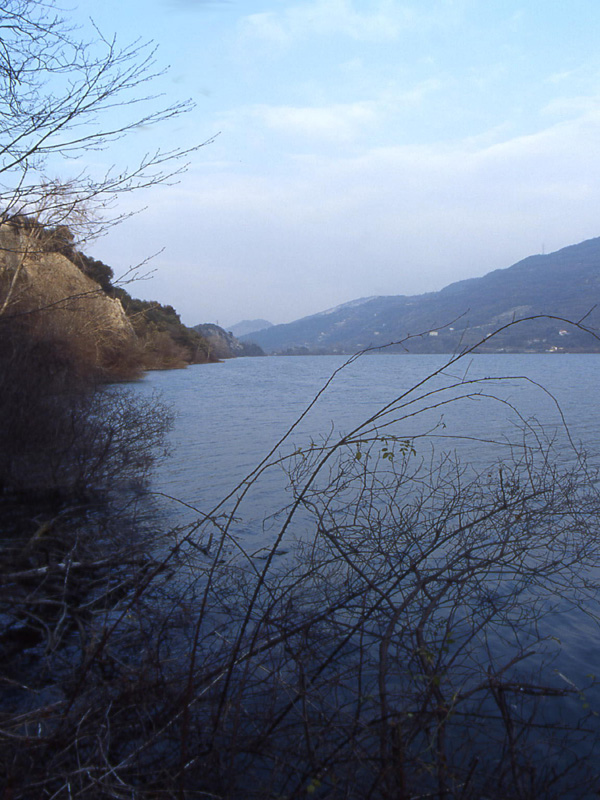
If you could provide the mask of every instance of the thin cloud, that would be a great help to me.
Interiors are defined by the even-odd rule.
[[[326,107],[294,107],[290,106],[268,107],[259,107],[254,111],[263,121],[265,125],[273,130],[290,135],[301,136],[322,140],[351,141],[358,137],[364,130],[376,121],[377,115],[373,102],[357,102],[349,104],[337,104]]]
[[[289,7],[280,12],[268,12],[249,15],[242,20],[242,32],[244,36],[268,41],[280,45],[290,42],[297,38],[304,38],[316,35],[322,36],[341,35],[358,41],[375,42],[387,42],[396,40],[402,32],[410,29],[424,20],[432,18],[417,13],[414,9],[390,0],[383,0],[373,4],[368,12],[358,11],[351,0],[314,0],[314,2]]]
[[[600,95],[594,95],[592,96],[579,96],[559,97],[555,98],[541,109],[541,113],[549,116],[562,117],[568,117],[581,116],[600,111]]]
[[[232,0],[167,0],[166,5],[170,8],[190,11],[205,10],[212,7],[232,4]]]
[[[355,157],[308,156],[288,161],[284,169],[268,175],[249,172],[243,176],[226,167],[194,175],[161,194],[162,201],[145,215],[145,231],[155,231],[157,250],[169,230],[163,273],[146,291],[167,297],[191,323],[219,316],[269,315],[266,298],[281,320],[294,318],[368,294],[412,294],[439,288],[455,280],[480,275],[545,248],[552,250],[599,234],[596,209],[600,203],[600,157],[594,144],[600,135],[600,117],[588,116],[486,146],[467,139],[457,143],[372,148]],[[221,285],[212,285],[209,299],[204,290],[207,270],[224,277]],[[173,288],[168,263],[177,264],[181,288]],[[134,233],[124,240],[137,241]]]
[[[445,84],[437,79],[429,79],[407,87],[391,87],[378,91],[372,99],[343,103],[300,105],[278,105],[256,104],[235,109],[220,114],[215,123],[220,130],[234,131],[245,130],[248,135],[261,135],[271,132],[295,141],[299,139],[311,140],[314,146],[324,145],[326,150],[331,143],[345,144],[356,143],[378,130],[395,115],[403,115],[422,105],[430,96],[443,91]]]

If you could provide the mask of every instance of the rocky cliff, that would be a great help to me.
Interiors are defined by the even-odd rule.
[[[75,249],[73,236],[66,226],[48,230],[25,216],[0,221],[0,322],[5,336],[19,326],[31,342],[42,342],[55,351],[66,350],[84,368],[103,380],[130,379],[145,370],[182,368],[190,364],[217,360],[208,343],[199,333],[183,325],[175,309],[156,302],[136,300],[124,289],[112,283],[113,269]]]
[[[118,370],[118,363],[130,365],[136,346],[136,336],[119,300],[108,296],[96,282],[87,276],[65,256],[57,252],[48,251],[43,237],[27,231],[16,225],[4,224],[0,226],[0,319],[4,325],[17,324],[27,319],[32,332],[58,343],[67,341],[78,350],[92,368],[109,373]]]

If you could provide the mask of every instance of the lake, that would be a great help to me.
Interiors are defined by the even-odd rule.
[[[239,358],[218,364],[193,366],[184,370],[149,373],[134,389],[144,395],[157,392],[176,413],[174,428],[170,436],[171,456],[158,464],[150,488],[173,499],[160,497],[158,505],[164,524],[184,524],[215,508],[257,465],[292,426],[337,369],[346,363],[344,356]],[[428,459],[430,451],[455,453],[476,473],[509,456],[512,445],[521,443],[523,425],[540,423],[549,438],[556,438],[553,459],[573,460],[573,444],[583,443],[592,464],[600,462],[600,356],[592,354],[572,355],[477,355],[456,363],[421,388],[414,401],[392,417],[405,417],[392,428],[402,437],[418,436],[418,451]],[[447,364],[447,356],[382,355],[365,356],[344,367],[282,447],[286,453],[324,435],[340,436]],[[247,548],[256,551],[271,544],[273,526],[264,521],[290,501],[286,476],[279,467],[262,474],[238,510],[233,530]],[[560,633],[568,636],[568,660],[600,671],[600,649],[590,645],[597,638],[585,616],[576,624],[559,622]],[[436,395],[421,401],[423,394],[458,383],[458,388],[448,392],[451,399],[461,393],[472,396],[425,412],[421,409],[447,399]]]
[[[259,462],[294,423],[336,370],[346,362],[342,356],[235,359],[220,364],[191,366],[185,370],[149,373],[134,389],[144,395],[157,391],[177,415],[170,440],[172,456],[158,464],[151,487],[206,512],[228,494]],[[426,444],[440,450],[458,450],[463,458],[482,468],[503,454],[488,442],[518,438],[517,426],[535,417],[550,433],[561,432],[563,414],[574,442],[583,442],[594,460],[600,449],[600,355],[547,355],[477,355],[453,365],[446,374],[433,381],[433,388],[463,380],[496,378],[500,380],[463,389],[481,395],[410,418],[394,427],[399,436],[423,435],[441,420],[445,427],[431,432]],[[288,451],[305,444],[310,437],[345,433],[447,363],[445,356],[375,355],[361,358],[344,368],[284,445]],[[256,522],[256,510],[275,510],[281,499],[273,495],[282,485],[275,479],[272,485],[261,486],[251,516]],[[190,519],[193,515],[175,503],[170,512]],[[569,448],[565,438],[564,456],[568,458]],[[414,405],[422,409],[426,401]]]
[[[150,487],[156,504],[152,510],[164,525],[185,525],[217,508],[230,510],[238,487],[266,456],[271,464],[250,484],[229,529],[252,566],[276,543],[278,556],[271,561],[296,581],[292,557],[298,547],[308,565],[340,553],[344,573],[338,562],[319,578],[289,599],[296,615],[307,603],[311,614],[328,603],[334,589],[349,593],[341,612],[326,619],[332,643],[363,612],[352,594],[353,580],[363,581],[361,601],[370,604],[361,633],[365,656],[360,679],[375,688],[381,680],[380,638],[391,617],[378,611],[381,586],[397,627],[385,650],[395,670],[386,675],[387,690],[411,718],[416,695],[414,669],[426,670],[437,659],[461,668],[436,674],[429,703],[440,685],[453,698],[493,674],[494,664],[518,652],[552,691],[577,687],[559,706],[551,705],[546,694],[536,695],[542,722],[553,725],[574,722],[582,710],[600,713],[600,694],[590,675],[600,667],[596,600],[589,598],[600,578],[595,555],[580,574],[590,585],[568,601],[562,599],[565,582],[579,577],[576,559],[565,573],[554,576],[553,567],[572,557],[572,532],[595,524],[597,504],[590,493],[559,479],[552,485],[552,471],[577,466],[580,443],[588,450],[590,471],[600,463],[599,411],[600,355],[478,355],[449,365],[443,356],[379,355],[358,358],[336,373],[345,361],[338,356],[240,359],[178,371],[149,373],[133,390],[145,396],[157,391],[177,414],[170,440],[173,455],[159,462]],[[272,517],[295,498],[278,457],[325,446],[353,431],[343,481],[332,490],[326,479],[315,483],[289,531],[282,537],[281,517]],[[496,705],[519,720],[519,691],[530,692],[520,660],[497,680],[513,681],[477,700],[465,700],[469,721],[487,718]],[[439,609],[427,587],[417,585],[410,568],[398,584],[393,581],[417,553],[418,568],[431,576],[438,569]],[[473,532],[472,523],[487,502],[506,493],[509,512]],[[476,580],[463,579],[461,569],[492,541],[495,555],[491,568],[482,561]],[[519,485],[510,466],[515,462],[525,483],[545,468],[550,475],[542,499]],[[540,760],[562,765],[566,750],[533,739]],[[584,733],[570,752],[585,754],[597,741],[596,734]],[[480,745],[485,758],[486,726],[470,734],[469,755]],[[322,702],[330,702],[328,693],[351,684],[337,675],[323,690]],[[527,511],[510,511],[512,498],[528,491]],[[458,536],[445,541],[442,522],[448,513]],[[550,575],[543,587],[531,565],[544,564]],[[459,749],[463,727],[449,732],[450,747]],[[323,551],[311,552],[311,539],[318,529]],[[419,606],[402,604],[413,589],[419,594]],[[401,667],[420,657],[422,665],[410,667],[408,684]],[[257,620],[242,623],[251,641]],[[318,640],[305,646],[313,658],[321,644]],[[285,599],[291,584],[275,583]],[[284,601],[266,594],[273,609]],[[590,543],[597,538],[597,527],[589,527]],[[424,630],[429,649],[417,641]],[[558,509],[548,516],[548,501]],[[515,701],[502,707],[505,695]],[[458,486],[462,505],[455,506]],[[344,671],[343,656],[335,668]],[[421,754],[431,752],[424,741]],[[418,516],[410,509],[420,503]],[[219,504],[233,492],[226,506]]]

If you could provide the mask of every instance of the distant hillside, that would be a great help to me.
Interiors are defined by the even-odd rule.
[[[208,342],[210,358],[222,359],[246,356],[265,356],[263,350],[257,345],[251,342],[241,342],[234,336],[216,324],[208,323],[194,326],[192,330],[200,334],[205,341]]]
[[[227,330],[231,332],[235,337],[239,337],[259,331],[267,328],[272,327],[273,323],[263,319],[257,319],[253,320],[245,320],[228,327]]]
[[[253,340],[269,353],[353,353],[365,348],[399,341],[409,335],[422,334],[405,345],[392,345],[391,352],[450,353],[478,342],[511,320],[538,314],[549,314],[577,320],[588,314],[586,325],[600,328],[600,312],[595,306],[600,303],[600,237],[549,254],[532,256],[506,269],[496,270],[482,277],[453,283],[440,291],[414,296],[389,296],[365,298],[283,325],[278,325],[243,338]],[[542,319],[514,327],[479,348],[484,352],[599,352],[600,345],[588,335],[557,321]]]

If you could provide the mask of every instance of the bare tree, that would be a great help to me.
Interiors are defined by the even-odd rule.
[[[193,107],[189,100],[161,107],[151,88],[152,81],[160,74],[155,62],[155,50],[152,44],[137,42],[121,47],[115,37],[107,38],[96,28],[92,39],[82,40],[54,3],[40,0],[7,0],[0,6],[0,201],[5,215],[32,214],[43,225],[66,224],[94,230],[98,224],[90,210],[106,210],[120,193],[162,182],[180,172],[186,157],[196,148],[159,150],[144,154],[137,164],[123,168],[115,166],[102,175],[93,175],[84,170],[62,182],[48,174],[51,161],[57,158],[74,160],[89,150],[103,150],[122,137],[142,126],[154,125],[184,113]]]
[[[93,396],[99,381],[139,375],[139,344],[118,300],[107,296],[101,287],[61,255],[61,242],[74,252],[75,244],[119,220],[119,211],[112,208],[119,195],[174,178],[185,168],[186,157],[195,149],[172,149],[143,154],[137,164],[109,168],[102,175],[78,166],[86,152],[106,150],[137,129],[165,122],[193,108],[189,101],[163,105],[151,88],[158,75],[154,45],[137,42],[123,47],[91,25],[86,38],[68,22],[55,0],[7,0],[0,4],[0,365],[2,392],[0,483],[6,488],[58,485],[69,474],[65,486],[74,485],[71,477],[85,474],[80,447],[88,436],[110,437],[113,452],[120,447],[109,422],[102,431],[102,395]]]

